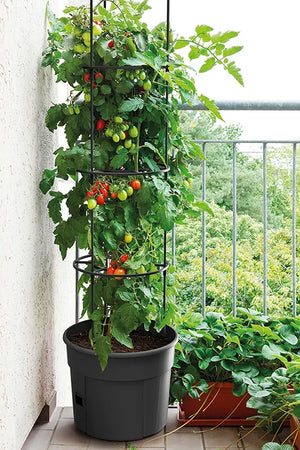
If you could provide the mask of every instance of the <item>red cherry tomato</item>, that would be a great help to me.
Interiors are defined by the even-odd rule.
[[[110,275],[114,274],[115,270],[113,267],[109,267],[107,270],[107,274],[111,274]]]
[[[120,261],[121,259],[121,262],[125,263],[129,257],[129,254],[128,254],[121,256]]]
[[[116,270],[115,268],[114,274],[117,275],[125,275],[125,270],[121,268],[117,268]],[[117,277],[116,275],[115,279],[120,280],[122,280],[122,277]]]
[[[110,48],[114,47],[114,41],[112,40],[108,42],[108,47]]]
[[[115,261],[113,260],[110,261],[110,265],[112,268],[115,264]]]
[[[105,123],[104,119],[99,119],[97,122],[96,126],[97,130],[103,130],[105,128],[106,122]]]
[[[88,191],[87,194],[87,199],[88,199],[94,196],[94,192],[90,191]]]
[[[134,180],[130,183],[131,185],[134,190],[138,190],[140,188],[141,184],[141,182],[137,179]]]
[[[101,72],[97,72],[95,75],[95,79],[96,79],[100,76],[101,76],[101,80],[102,78],[101,82],[105,81],[104,80],[104,76]]]
[[[111,197],[113,198],[117,198],[118,194],[119,193],[113,192],[115,193],[111,193]]]
[[[101,205],[103,205],[105,201],[105,199],[103,195],[98,195],[96,199],[98,204]]]
[[[95,193],[97,192],[98,188],[96,186],[92,186],[91,189],[92,192]]]
[[[105,199],[108,195],[108,192],[105,188],[101,188],[103,189],[100,189],[100,192]]]
[[[84,78],[85,82],[89,82],[90,80],[90,74],[88,73],[84,75]]]

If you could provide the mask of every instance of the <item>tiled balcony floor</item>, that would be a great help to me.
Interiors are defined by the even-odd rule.
[[[220,427],[214,430],[202,427],[185,427],[175,433],[166,436],[162,436],[178,427],[176,419],[177,412],[177,408],[169,408],[168,421],[165,431],[158,434],[158,439],[149,441],[156,436],[131,443],[137,446],[144,444],[141,448],[148,450],[217,450],[242,449],[261,450],[264,443],[271,441],[272,435],[264,436],[264,432],[260,430],[256,430],[242,440],[241,437],[246,434],[249,428],[245,429],[234,427]],[[126,450],[126,444],[121,442],[116,442],[102,441],[91,438],[76,429],[73,420],[73,412],[71,407],[67,407],[56,409],[49,423],[41,425],[36,425],[31,432],[21,450],[122,450]],[[276,441],[280,443],[288,433],[289,429],[285,429]]]

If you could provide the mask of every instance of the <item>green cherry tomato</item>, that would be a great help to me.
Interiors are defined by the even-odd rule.
[[[116,133],[114,133],[112,137],[113,141],[117,143],[118,141],[119,143],[120,138],[118,134]]]
[[[114,134],[112,129],[111,128],[107,128],[106,132],[105,133],[106,136],[108,137],[112,137],[113,135]]]
[[[132,195],[134,191],[132,187],[131,186],[127,186],[126,190],[127,196],[131,196]]]
[[[87,208],[91,210],[93,209],[97,206],[97,202],[94,198],[90,198],[88,201],[87,206],[89,207]]]
[[[116,149],[118,151],[122,150],[123,149],[125,148],[121,145],[118,145]]]
[[[109,187],[109,191],[112,192],[117,192],[118,188],[118,185],[114,184],[111,184]]]
[[[132,140],[130,139],[126,139],[124,144],[125,148],[129,149],[130,148],[132,144]]]
[[[123,132],[125,131],[120,131],[119,134],[119,138],[122,140],[124,140],[126,137],[125,133]]]
[[[127,198],[127,194],[125,190],[121,190],[118,194],[118,199],[121,201],[125,201]]]
[[[68,106],[68,111],[70,115],[73,115],[74,114],[74,110],[73,106],[69,105],[71,106]]]
[[[138,136],[138,130],[136,126],[134,126],[129,129],[129,133],[130,137],[135,138]]]
[[[137,83],[139,87],[143,87],[144,81],[140,79],[138,79]]]
[[[139,75],[139,77],[141,80],[145,80],[146,78],[146,74],[143,70]]]
[[[74,107],[75,114],[78,114],[76,115],[80,114],[80,109],[78,105],[76,104]]]
[[[152,85],[150,80],[147,80],[143,85],[143,87],[145,91],[149,91],[150,90]]]
[[[123,122],[123,118],[118,116],[114,117],[114,122],[118,124],[122,124]]]
[[[84,97],[85,102],[90,102],[91,100],[91,95],[89,93],[85,93],[84,96]]]

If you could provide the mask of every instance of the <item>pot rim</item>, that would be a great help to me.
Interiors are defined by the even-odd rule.
[[[170,348],[174,347],[178,340],[178,335],[175,329],[167,325],[166,327],[171,330],[174,334],[174,339],[166,345],[155,349],[148,350],[137,352],[110,353],[108,358],[133,358],[144,357],[148,355],[155,355],[162,352],[166,351]],[[87,323],[92,321],[86,320],[74,324],[68,327],[65,331],[63,335],[63,339],[66,345],[76,351],[84,354],[92,356],[97,357],[94,350],[81,347],[71,342],[68,336],[70,332],[71,328],[77,325]]]

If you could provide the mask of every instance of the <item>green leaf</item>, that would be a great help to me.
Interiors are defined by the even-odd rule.
[[[181,38],[177,40],[174,46],[175,49],[180,49],[186,47],[188,44],[189,46],[189,41],[183,38]]]
[[[108,360],[108,356],[111,351],[111,344],[110,337],[108,336],[104,336],[99,333],[96,333],[94,338],[95,342],[94,348],[100,364],[102,371],[106,368]]]
[[[202,94],[203,95],[200,95],[199,99],[206,107],[206,108],[210,110],[214,115],[215,116],[221,120],[223,120],[223,119],[218,109],[213,100],[211,100],[207,97]]]
[[[122,103],[119,109],[119,112],[123,113],[128,112],[135,111],[139,109],[142,109],[144,105],[144,101],[142,98],[138,97],[133,97],[132,99],[126,100]]]
[[[73,114],[75,115],[69,117],[67,122],[65,126],[65,133],[69,146],[72,147],[76,142],[78,138],[81,134],[80,123],[80,115],[77,115]]]
[[[294,333],[294,328],[289,325],[281,325],[278,330],[280,334],[281,337],[286,341],[292,345],[296,345],[298,343],[298,339],[296,335]]]
[[[197,34],[198,37],[201,37],[202,34],[205,34],[211,32],[209,31],[213,31],[213,28],[207,25],[201,25],[199,26],[200,25],[196,26],[195,30]]]
[[[48,129],[53,132],[57,127],[59,123],[63,124],[65,119],[65,115],[64,111],[66,107],[66,104],[58,104],[49,108],[46,115],[45,122]]]
[[[129,336],[130,332],[137,328],[140,322],[140,312],[136,309],[132,303],[125,303],[113,312],[111,316],[111,327],[112,335],[121,343],[131,348],[132,348],[132,342]]]
[[[231,31],[227,31],[223,33],[218,33],[212,36],[211,41],[214,43],[225,43],[229,41],[231,39],[238,36],[239,34],[239,32]]]
[[[181,381],[176,381],[171,384],[171,393],[175,400],[180,401],[182,400],[187,393],[188,392],[186,388],[182,385]]]
[[[54,183],[56,175],[56,169],[50,170],[46,169],[43,173],[43,178],[40,183],[39,186],[43,194],[45,194],[50,190]]]
[[[102,94],[107,95],[111,94],[111,87],[109,85],[105,84],[103,85],[101,85],[100,89]]]
[[[300,418],[300,404],[298,404],[294,406],[293,413],[299,420]]]
[[[192,206],[199,209],[204,211],[211,215],[212,216],[214,216],[214,214],[212,210],[206,201],[202,200],[204,201],[198,201],[193,203]]]
[[[54,197],[53,199],[49,201],[48,206],[49,215],[55,224],[61,221],[62,220],[61,209],[61,203],[63,199],[64,198]]]
[[[243,46],[232,46],[234,47],[226,48],[223,50],[223,56],[224,58],[230,56],[239,52],[243,49]]]
[[[226,68],[230,75],[231,74],[243,87],[244,85],[244,84],[242,76],[240,73],[240,69],[235,66],[234,62],[230,62],[232,63],[227,64]]]
[[[204,64],[200,67],[199,72],[199,73],[203,73],[208,71],[212,69],[216,64],[216,59],[213,57],[211,57],[207,59]]]
[[[117,247],[118,246],[115,238],[113,233],[108,229],[104,229],[106,230],[103,230],[102,235],[104,241],[108,248],[108,249],[115,250]]]
[[[111,167],[114,169],[118,169],[122,166],[127,162],[129,158],[128,155],[128,150],[125,148],[123,148],[119,150],[118,149],[117,153],[112,159],[110,163]]]
[[[197,59],[201,54],[201,49],[197,46],[191,46],[191,49],[188,55],[190,60]]]
[[[262,450],[288,450],[293,448],[291,446],[287,444],[288,445],[283,445],[283,446],[275,442],[268,442],[262,446]]]

